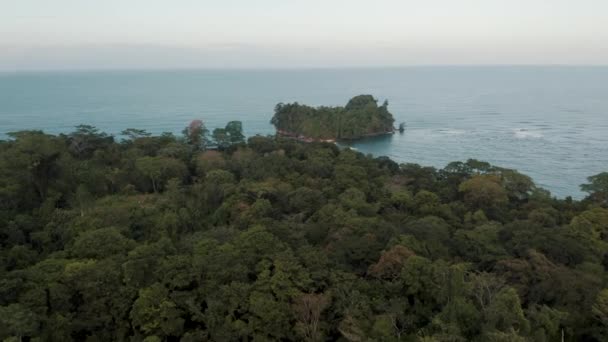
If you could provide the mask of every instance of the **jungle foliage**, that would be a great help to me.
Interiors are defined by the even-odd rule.
[[[90,126],[80,126],[70,135],[51,135],[38,131],[17,132],[0,145],[0,339],[11,341],[362,341],[560,341],[604,341],[608,340],[608,220],[606,174],[594,175],[583,188],[590,196],[582,201],[553,198],[525,175],[480,161],[454,162],[442,169],[395,163],[386,157],[376,158],[326,143],[304,144],[290,139],[256,136],[244,141],[240,123],[233,123],[209,136],[202,122],[193,122],[180,138],[168,133],[156,137],[142,130],[126,129],[122,142]],[[373,102],[355,103],[341,110],[365,111]]]
[[[336,140],[340,139],[349,140],[370,136],[389,133],[394,131],[394,118],[388,110],[388,101],[379,106],[376,99],[370,95],[360,95],[351,99],[345,107],[329,107],[323,106],[315,108],[295,102],[288,104],[279,103],[275,108],[275,113],[271,122],[281,134],[318,140]]]

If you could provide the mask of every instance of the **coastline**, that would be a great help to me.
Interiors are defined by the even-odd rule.
[[[335,143],[340,141],[353,142],[362,139],[386,135],[393,134],[399,130],[394,128],[392,130],[380,132],[372,133],[365,134],[359,137],[350,139],[341,139],[335,138],[325,139],[308,137],[297,133],[276,129],[276,135],[283,137],[295,139],[295,140],[308,143],[318,142]]]

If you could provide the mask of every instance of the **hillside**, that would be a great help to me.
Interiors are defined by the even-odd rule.
[[[122,142],[87,125],[70,134],[55,136],[36,131],[18,132],[0,144],[0,339],[51,341],[404,341],[559,341],[563,333],[566,341],[605,341],[608,336],[608,244],[607,173],[592,177],[584,189],[591,194],[584,202],[554,199],[523,174],[475,160],[451,163],[443,169],[396,163],[387,158],[374,158],[327,143],[303,144],[292,139],[255,136],[244,142],[237,122],[216,133],[218,150],[207,150],[204,124],[195,120],[180,137],[169,134],[153,136],[142,130],[126,130]]]

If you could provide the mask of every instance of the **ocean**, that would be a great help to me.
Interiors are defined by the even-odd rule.
[[[210,130],[232,120],[242,120],[247,135],[275,133],[270,121],[276,103],[297,101],[308,105],[343,105],[354,95],[371,94],[381,101],[386,99],[397,123],[407,122],[405,133],[362,140],[350,145],[360,152],[389,157],[399,162],[416,163],[440,168],[452,161],[474,158],[519,171],[532,177],[536,183],[558,197],[583,198],[579,186],[589,176],[608,170],[608,67],[575,67],[493,66],[449,67],[430,67],[355,69],[122,71],[26,72],[0,74],[0,140],[10,131],[40,129],[50,133],[68,133],[78,124],[91,124],[111,134],[117,134],[125,128],[142,128],[154,133],[168,132],[179,133],[192,119],[202,119]]]

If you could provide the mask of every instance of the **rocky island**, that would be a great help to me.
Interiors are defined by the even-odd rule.
[[[287,104],[279,103],[275,108],[275,113],[271,121],[279,135],[291,137],[304,141],[322,141],[353,140],[373,136],[394,133],[395,129],[393,125],[395,120],[388,109],[388,100],[379,106],[377,100],[371,95],[360,95],[352,98],[344,107],[330,107],[326,106],[314,107],[300,104],[296,102]]]

